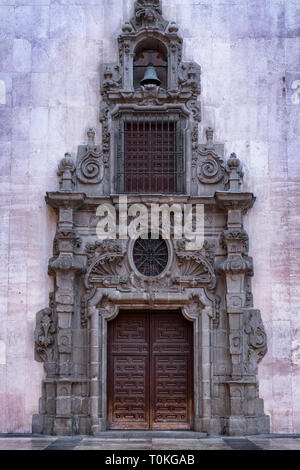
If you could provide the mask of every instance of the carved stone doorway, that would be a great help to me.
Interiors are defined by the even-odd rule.
[[[121,311],[115,319],[108,323],[108,428],[113,429],[173,430],[186,429],[192,429],[193,423],[193,323],[185,319],[180,311]]]
[[[55,279],[48,307],[38,312],[35,334],[35,358],[46,365],[39,411],[33,418],[33,432],[58,435],[85,434],[96,435],[108,429],[108,409],[110,370],[106,362],[111,356],[108,346],[108,326],[123,310],[134,313],[151,310],[150,318],[155,317],[155,310],[172,316],[177,308],[193,328],[193,352],[189,360],[189,370],[193,375],[193,395],[186,414],[186,423],[196,431],[214,434],[245,435],[269,432],[269,417],[264,414],[263,401],[259,397],[257,367],[267,350],[267,340],[259,310],[254,309],[251,282],[253,262],[249,253],[249,238],[244,228],[243,217],[256,201],[254,195],[242,189],[243,172],[241,162],[234,152],[226,160],[224,144],[215,142],[212,128],[206,128],[206,143],[202,139],[200,88],[200,66],[194,62],[183,62],[183,41],[178,32],[179,26],[163,18],[160,0],[136,0],[134,8],[134,18],[124,24],[118,40],[120,62],[101,64],[101,100],[99,117],[102,127],[102,145],[96,144],[96,129],[88,129],[86,144],[79,145],[76,162],[67,152],[59,165],[60,189],[46,193],[46,201],[57,213],[58,221],[48,271]],[[188,237],[180,240],[174,234],[166,237],[165,244],[157,241],[147,247],[128,234],[137,210],[137,203],[147,210],[158,204],[161,215],[168,209],[173,212],[170,225],[175,226],[175,212],[186,222],[185,208],[198,204],[204,208],[204,245],[192,247]],[[143,51],[156,51],[161,54],[163,71],[157,71],[162,86],[142,85],[136,67]],[[115,217],[116,233],[99,237],[103,213],[109,206]],[[148,365],[149,375],[148,393],[153,396],[153,380],[155,373],[150,374],[152,357],[149,351]],[[150,427],[150,418],[142,417],[142,421]],[[156,242],[161,252],[154,254]],[[155,346],[150,337],[148,349]]]

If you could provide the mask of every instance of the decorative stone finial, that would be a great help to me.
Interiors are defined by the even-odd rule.
[[[213,146],[213,137],[214,131],[212,127],[208,127],[206,130],[206,137],[207,141],[206,148],[212,148]]]
[[[242,181],[243,174],[240,160],[237,157],[235,153],[231,153],[230,157],[227,161],[227,171],[229,175],[229,191],[240,191],[240,188]]]
[[[125,22],[123,26],[122,27],[122,31],[125,33],[131,33],[133,30],[132,26],[129,22]]]
[[[240,165],[240,161],[235,153],[231,153],[230,157],[227,162],[229,169],[232,170],[238,168]]]
[[[90,145],[94,145],[95,143],[95,130],[94,128],[90,128],[87,130],[88,144]]]
[[[57,173],[60,178],[60,190],[63,191],[72,191],[72,175],[75,169],[75,166],[72,158],[70,154],[69,153],[65,153],[64,157],[60,162],[59,164]]]
[[[171,22],[168,28],[169,32],[172,33],[177,33],[179,29],[178,24],[177,26],[176,22],[172,21],[174,22]]]

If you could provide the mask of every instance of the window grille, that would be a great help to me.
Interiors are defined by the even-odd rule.
[[[136,267],[138,271],[142,274],[146,276],[156,276],[162,273],[166,267],[168,262],[168,248],[165,240],[161,238],[157,239],[150,239],[151,235],[149,233],[149,238],[147,239],[138,238],[135,242],[133,249],[133,259]]]
[[[184,193],[183,132],[183,119],[180,113],[145,113],[133,112],[120,115],[117,151],[117,188],[119,193]]]

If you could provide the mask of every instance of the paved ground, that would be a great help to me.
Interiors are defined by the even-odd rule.
[[[124,437],[118,438],[113,435],[106,437],[79,436],[69,437],[61,437],[34,435],[16,435],[0,434],[0,450],[147,450],[239,450],[300,450],[300,435],[263,435],[240,437],[222,437],[218,436],[200,437],[193,437],[191,434],[185,437],[181,434],[174,437],[167,435],[165,438],[162,432],[159,436],[154,434],[147,437],[143,435],[138,436],[136,432],[131,436],[125,433]]]

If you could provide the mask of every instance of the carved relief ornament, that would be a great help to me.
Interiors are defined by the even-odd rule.
[[[260,362],[265,355],[267,351],[267,339],[266,334],[259,310],[249,310],[244,312],[244,331],[246,335],[246,352],[245,371],[249,373],[256,374],[257,372],[258,363]]]
[[[36,326],[34,334],[35,344],[35,359],[40,362],[48,363],[54,361],[54,353],[55,337],[57,329],[56,326],[56,320],[54,298],[54,294],[50,292],[49,297],[49,307],[41,310],[37,313],[36,322]]]
[[[95,144],[95,130],[92,128],[87,131],[88,139],[88,144],[85,146],[78,146],[78,160],[76,172],[77,179],[83,183],[94,184],[100,183],[102,181],[104,174],[104,169],[103,156],[101,151],[101,147]]]

